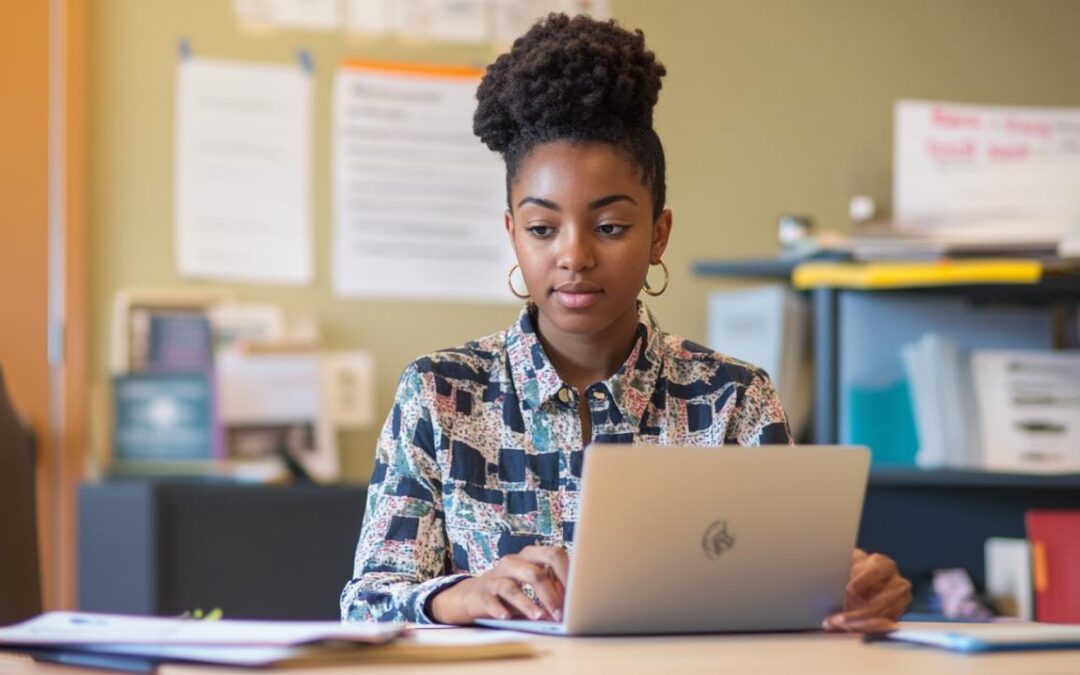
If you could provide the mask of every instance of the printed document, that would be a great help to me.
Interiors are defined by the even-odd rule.
[[[515,261],[504,227],[505,197],[504,169],[498,156],[487,149],[472,133],[472,117],[480,71],[461,68],[401,66],[350,61],[338,70],[335,83],[333,156],[334,214],[333,277],[336,294],[352,297],[518,302],[507,290],[506,276]]]
[[[297,64],[272,65],[190,58],[182,59],[177,70],[175,161],[175,227],[177,262],[181,277],[190,278],[300,285],[312,281],[311,208],[311,75]]]

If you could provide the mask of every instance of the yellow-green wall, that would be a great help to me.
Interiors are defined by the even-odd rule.
[[[887,207],[891,189],[891,113],[896,98],[941,99],[981,103],[1080,106],[1080,0],[611,0],[613,14],[627,26],[640,28],[668,70],[656,119],[669,161],[669,198],[676,220],[667,260],[672,279],[668,293],[650,304],[668,330],[703,340],[705,297],[720,282],[693,278],[691,262],[703,258],[769,255],[774,249],[776,215],[787,211],[811,214],[821,226],[847,230],[846,203],[852,194],[871,194]],[[335,64],[348,55],[421,62],[483,64],[494,55],[488,49],[347,40],[341,33],[286,31],[267,36],[245,34],[234,22],[231,0],[91,0],[89,30],[89,290],[92,387],[102,388],[107,373],[110,301],[117,288],[179,285],[173,250],[173,93],[178,38],[187,37],[198,56],[288,63],[301,47],[309,50],[315,61],[314,171],[315,283],[305,288],[235,286],[241,298],[316,310],[328,347],[370,349],[378,359],[379,418],[388,410],[399,370],[416,355],[498,330],[514,319],[513,307],[343,300],[333,297],[330,276],[330,151],[331,85]],[[341,438],[345,476],[363,481],[369,473],[377,428]],[[500,221],[491,223],[492,237],[503,237]]]

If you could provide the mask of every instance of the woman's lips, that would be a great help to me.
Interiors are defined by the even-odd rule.
[[[599,299],[600,291],[583,291],[561,290],[555,290],[554,294],[556,301],[564,307],[570,309],[580,309],[588,307],[595,303]]]

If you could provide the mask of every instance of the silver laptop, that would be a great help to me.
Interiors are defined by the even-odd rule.
[[[866,448],[830,446],[704,448],[700,447],[597,445],[587,449],[576,532],[562,622],[478,620],[484,626],[563,635],[595,635],[807,630],[820,628],[823,619],[842,604],[868,476],[869,454]]]

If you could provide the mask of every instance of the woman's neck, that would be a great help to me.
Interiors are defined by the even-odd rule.
[[[585,335],[570,333],[560,330],[542,314],[538,313],[536,324],[541,343],[561,379],[580,391],[592,384],[607,379],[622,366],[633,347],[637,331],[638,315],[636,306],[599,333]]]

